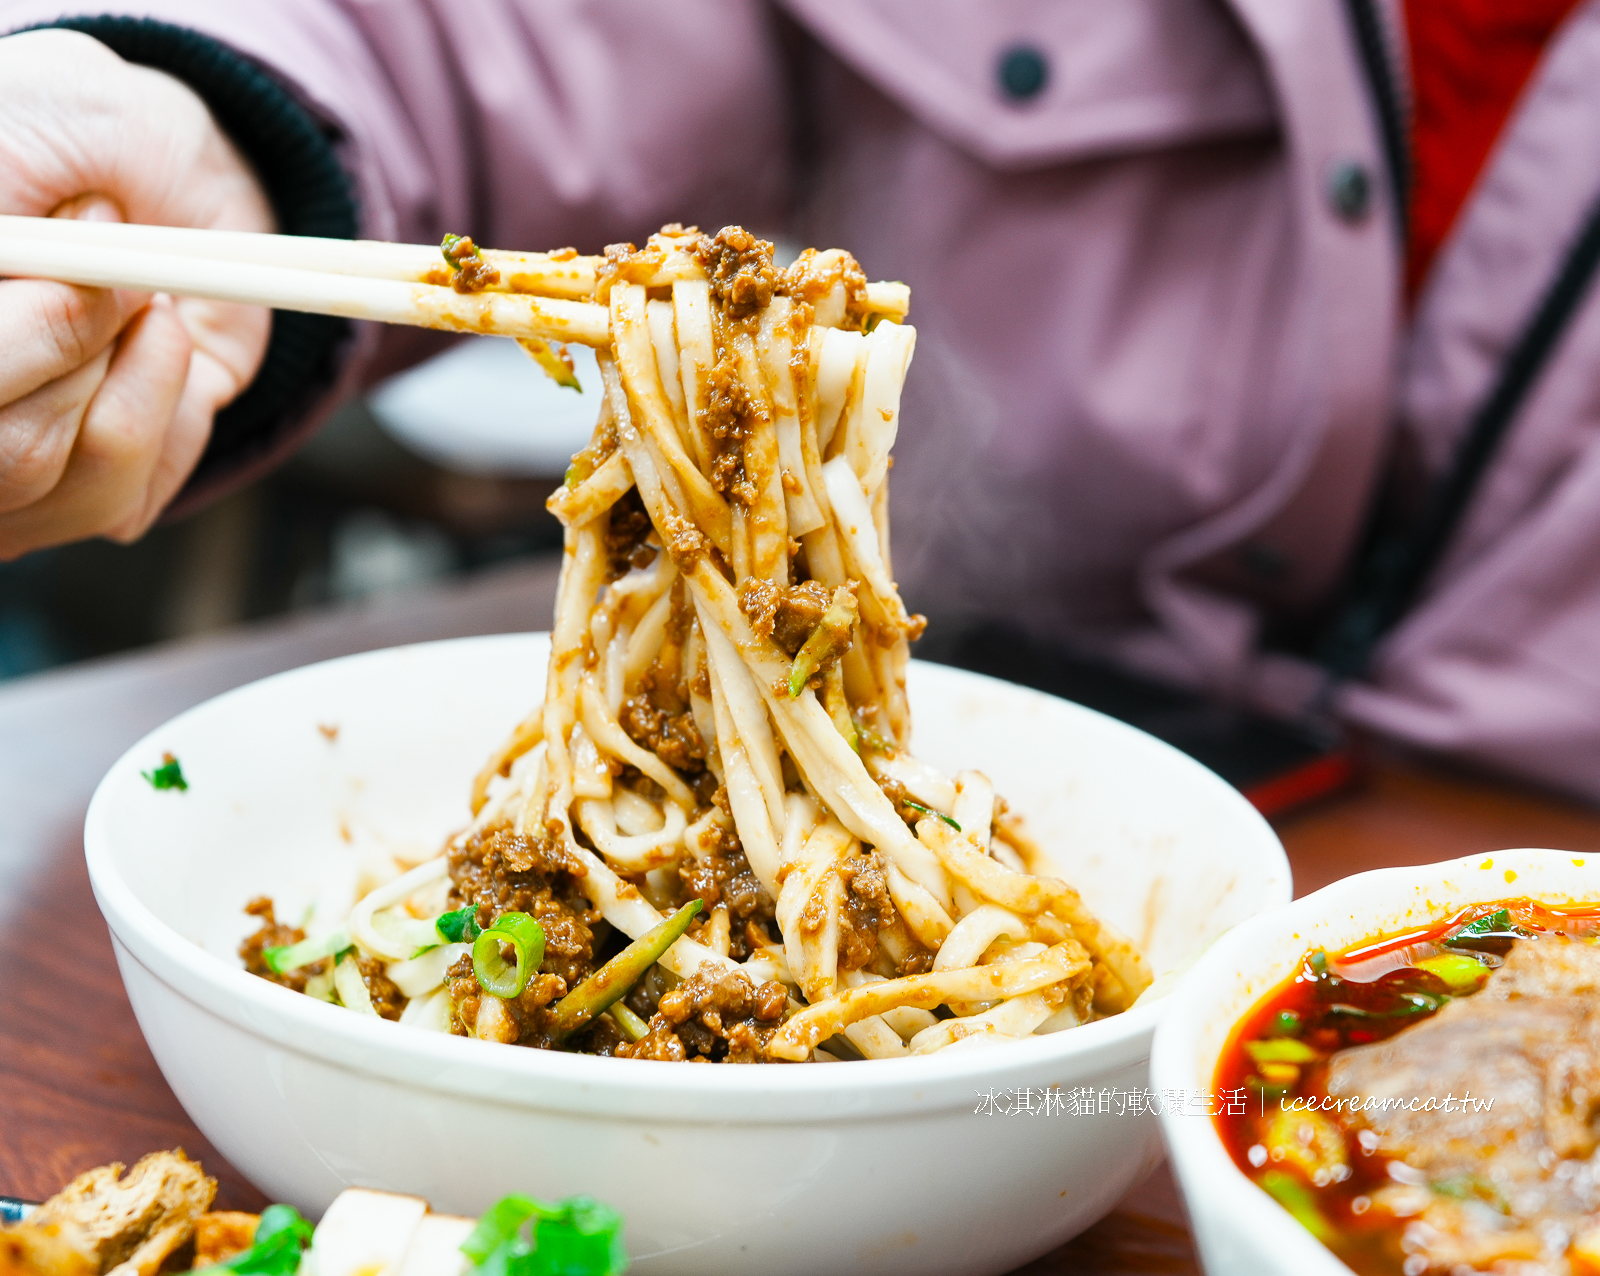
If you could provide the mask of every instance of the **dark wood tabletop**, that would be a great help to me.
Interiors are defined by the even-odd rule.
[[[218,1208],[260,1209],[264,1199],[202,1137],[169,1091],[139,1033],[114,966],[109,940],[91,895],[82,856],[81,822],[97,779],[131,742],[175,713],[224,690],[280,670],[354,651],[462,635],[543,628],[553,607],[555,570],[542,564],[480,577],[467,584],[290,622],[261,625],[0,685],[0,1194],[40,1200],[85,1168],[182,1145],[220,1179]],[[1353,872],[1519,846],[1549,846],[1600,853],[1600,811],[1512,784],[1382,754],[1373,756],[1355,788],[1278,822],[1300,895]],[[1128,1194],[1115,1212],[1068,1245],[1024,1269],[1029,1273],[1185,1273],[1198,1271],[1176,1191],[1164,1167]]]

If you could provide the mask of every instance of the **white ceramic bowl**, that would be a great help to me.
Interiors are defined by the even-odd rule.
[[[1553,904],[1600,900],[1600,857],[1551,850],[1519,849],[1422,866],[1381,870],[1352,876],[1237,927],[1207,951],[1178,984],[1156,1036],[1151,1059],[1152,1085],[1157,1092],[1211,1093],[1219,1056],[1234,1025],[1258,1002],[1292,974],[1305,952],[1320,947],[1334,953],[1366,940],[1422,926],[1465,905],[1526,897]],[[1162,1111],[1162,1120],[1168,1148],[1206,1270],[1214,1276],[1348,1276],[1349,1270],[1235,1166],[1209,1117]]]
[[[593,1058],[483,1044],[360,1017],[246,975],[233,953],[252,924],[239,907],[264,892],[291,918],[331,879],[349,879],[365,846],[430,849],[464,821],[470,779],[490,750],[541,695],[548,642],[539,635],[463,640],[382,651],[300,669],[217,697],[155,731],[113,766],[93,799],[85,834],[90,873],[134,1009],[165,1076],[200,1129],[265,1194],[317,1213],[346,1184],[418,1192],[440,1208],[471,1214],[511,1190],[552,1197],[587,1191],[620,1207],[640,1272],[999,1273],[1055,1246],[1100,1216],[1161,1157],[1157,1124],[1146,1116],[977,1115],[992,1090],[1003,1110],[1047,1091],[1143,1087],[1158,1000],[1106,1021],[1026,1042],[918,1059],[796,1066],[716,1067]],[[939,766],[980,766],[1030,822],[1093,908],[1143,942],[1158,972],[1182,965],[1230,925],[1289,897],[1288,867],[1276,836],[1234,790],[1179,752],[1101,715],[1003,683],[930,665],[911,668],[917,751]],[[180,759],[189,791],[155,791],[139,776],[169,750]]]

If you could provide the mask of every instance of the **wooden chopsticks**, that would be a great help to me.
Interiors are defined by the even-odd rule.
[[[547,254],[483,251],[483,258],[500,272],[500,281],[485,291],[462,294],[449,285],[449,272],[439,247],[0,215],[0,276],[50,279],[80,285],[122,288],[433,328],[602,346],[610,342],[607,308],[584,300],[594,289],[596,259],[568,253]]]

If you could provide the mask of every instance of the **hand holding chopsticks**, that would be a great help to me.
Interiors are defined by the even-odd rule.
[[[500,277],[482,291],[460,293],[452,284],[449,266],[438,247],[0,215],[0,276],[40,278],[91,286],[129,289],[449,330],[600,345],[610,341],[607,308],[580,300],[594,289],[596,259],[569,254],[483,252],[483,258]]]
[[[0,276],[43,278],[74,284],[131,289],[462,332],[607,346],[611,337],[608,307],[591,301],[601,260],[572,252],[536,253],[479,250],[491,277],[479,290],[460,292],[440,247],[42,218],[0,216]],[[658,287],[701,275],[699,265],[679,249],[661,253],[658,266],[628,282]],[[910,291],[901,283],[878,282],[866,284],[866,309],[896,317],[905,315]]]

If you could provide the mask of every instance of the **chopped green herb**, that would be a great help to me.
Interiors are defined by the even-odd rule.
[[[208,1272],[228,1271],[244,1276],[292,1276],[300,1267],[303,1251],[312,1239],[312,1228],[292,1206],[274,1203],[262,1212],[251,1247],[219,1263],[196,1270]]]
[[[860,745],[892,758],[899,752],[896,746],[871,727],[867,725],[859,718],[854,718],[854,724]]]
[[[950,816],[935,810],[909,797],[902,800],[904,805],[920,811],[938,819],[956,831],[961,832],[961,825]]]
[[[1328,970],[1328,959],[1325,951],[1320,949],[1311,953],[1307,963],[1314,978],[1319,980],[1327,976]]]
[[[1480,935],[1504,932],[1510,930],[1512,925],[1509,910],[1502,908],[1460,928],[1454,933],[1458,935]]]
[[[490,994],[503,999],[515,998],[521,993],[543,960],[545,936],[540,923],[526,913],[508,912],[497,918],[493,925],[481,932],[474,942],[473,955],[474,972],[480,986]],[[502,941],[511,944],[515,952],[515,966],[506,963],[499,950]]]
[[[1391,1019],[1408,1017],[1435,1012],[1451,999],[1448,995],[1419,992],[1407,992],[1399,995],[1403,1004],[1388,1010],[1378,1011],[1338,1002],[1328,1007],[1330,1013],[1365,1019]]]
[[[588,1197],[574,1197],[553,1205],[522,1196],[507,1197],[484,1214],[461,1248],[482,1276],[619,1276],[628,1266],[621,1236],[622,1220],[618,1212]]]
[[[481,1215],[476,1226],[459,1248],[474,1265],[481,1266],[495,1249],[516,1237],[523,1224],[538,1211],[551,1208],[525,1196],[513,1194],[502,1199]]]
[[[173,790],[186,791],[189,787],[178,760],[171,752],[164,753],[161,765],[150,771],[142,771],[141,775],[155,790]]]
[[[1528,931],[1517,925],[1506,908],[1501,908],[1455,930],[1444,942],[1448,944],[1455,940],[1468,940],[1486,938],[1510,938],[1528,935]]]
[[[435,931],[448,943],[473,942],[483,932],[476,919],[477,906],[470,905],[460,909],[445,913],[434,920]]]
[[[1302,1019],[1298,1012],[1291,1010],[1282,1010],[1275,1017],[1270,1030],[1273,1035],[1280,1036],[1292,1036],[1298,1033],[1302,1025]]]

